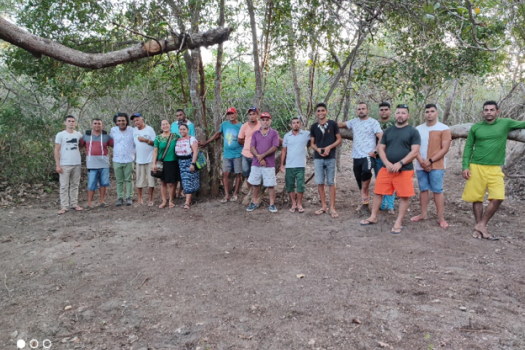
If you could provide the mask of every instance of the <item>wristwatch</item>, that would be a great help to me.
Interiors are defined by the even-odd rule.
[[[399,161],[399,163],[402,165],[400,166],[404,166],[404,165],[403,161]]]
[[[434,161],[430,158],[429,160],[430,164],[433,164]]]
[[[196,163],[191,163],[191,165],[196,166]]]

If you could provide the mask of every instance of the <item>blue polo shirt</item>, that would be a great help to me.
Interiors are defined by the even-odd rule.
[[[287,150],[286,159],[286,163],[285,168],[304,168],[306,165],[306,160],[307,152],[306,147],[311,138],[310,132],[304,130],[300,130],[295,136],[292,131],[288,132],[284,137],[283,142],[283,148],[285,147]]]

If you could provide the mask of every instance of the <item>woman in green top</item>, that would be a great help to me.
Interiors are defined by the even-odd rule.
[[[153,159],[155,159],[155,163],[153,165],[153,171],[156,171],[156,161],[161,160],[167,146],[169,146],[163,161],[163,173],[161,178],[161,188],[162,202],[159,208],[164,208],[168,205],[167,196],[169,192],[169,207],[172,208],[175,206],[173,202],[176,183],[180,181],[180,171],[175,151],[175,147],[177,142],[178,136],[170,132],[170,124],[168,120],[164,119],[161,122],[161,127],[162,133],[155,138],[154,145]]]

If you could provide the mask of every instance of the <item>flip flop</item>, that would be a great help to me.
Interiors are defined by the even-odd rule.
[[[77,211],[83,211],[84,209],[83,208],[79,206],[76,206],[71,208],[74,210]]]
[[[149,208],[150,207],[154,205],[154,202],[150,201],[148,204]]]
[[[188,211],[190,208],[190,206],[186,204],[185,203],[182,207],[184,211]]]
[[[167,205],[167,203],[162,203],[162,204],[157,207],[161,209],[162,209],[166,207]]]
[[[104,203],[100,203],[99,206],[99,207],[103,208],[107,208],[109,205],[107,203],[103,202]]]
[[[323,214],[327,212],[327,209],[321,209],[323,208],[319,209],[316,211],[315,210],[315,215],[319,215]]]
[[[361,226],[366,226],[373,225],[377,224],[377,220],[376,222],[371,221],[367,219],[363,220],[360,223]]]
[[[400,234],[402,231],[404,227],[402,226],[398,228],[394,227],[391,229],[391,233],[394,234]]]
[[[301,207],[300,207],[297,209],[298,213],[304,213],[305,211],[305,209]]]
[[[239,199],[238,198],[237,196],[233,196],[230,198],[230,202],[235,202]]]
[[[423,218],[419,215],[413,217],[409,220],[412,222],[417,222],[427,220],[427,218]]]
[[[482,234],[479,232],[480,231],[474,230],[472,234],[472,237],[476,239],[480,239],[482,238]]]
[[[334,210],[335,211],[330,211],[330,214],[332,218],[337,218],[339,217],[338,213]]]
[[[63,208],[56,214],[58,215],[62,215],[68,212],[69,211],[65,208]]]
[[[490,236],[486,237],[484,237],[482,238],[490,241],[499,241],[499,238],[494,236]]]
[[[288,210],[292,213],[295,213],[296,209],[297,208],[293,207]]]
[[[228,202],[230,200],[228,198],[224,198],[220,200],[220,204],[221,202],[223,204]]]
[[[170,201],[169,204],[169,208],[174,208],[175,206],[176,205],[172,203],[174,202]]]
[[[370,204],[370,197],[364,197],[366,198],[362,198],[362,205],[365,205]]]

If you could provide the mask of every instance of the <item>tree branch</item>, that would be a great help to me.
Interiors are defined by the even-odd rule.
[[[12,44],[37,55],[45,55],[60,61],[83,68],[100,69],[138,60],[142,58],[149,57],[172,51],[182,51],[188,49],[192,49],[203,46],[207,47],[213,45],[227,41],[233,28],[218,28],[202,33],[197,33],[189,35],[183,34],[167,39],[157,40],[162,45],[157,44],[156,40],[145,43],[141,43],[121,50],[104,53],[93,54],[75,50],[51,40],[33,35],[25,31],[19,27],[0,17],[0,39],[4,40]]]

